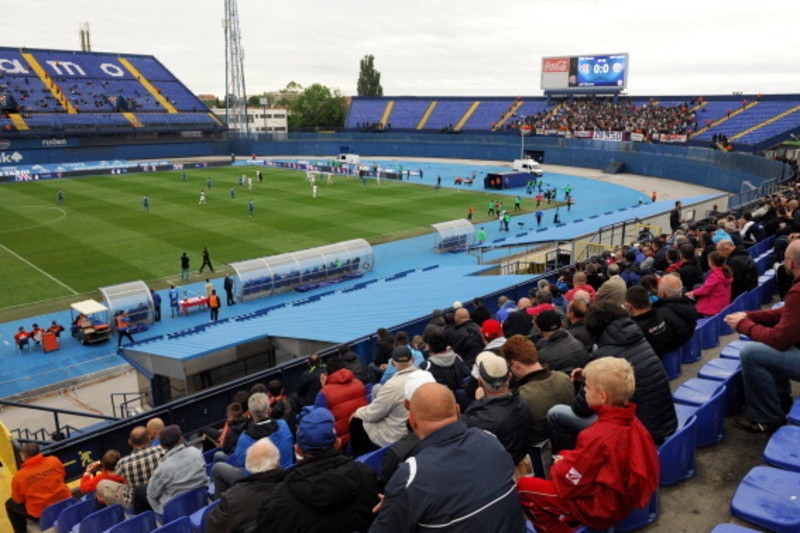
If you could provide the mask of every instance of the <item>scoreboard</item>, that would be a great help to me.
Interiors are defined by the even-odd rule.
[[[546,91],[562,90],[569,91],[620,91],[626,88],[629,58],[629,54],[625,53],[616,54],[552,57],[542,58],[541,88]]]

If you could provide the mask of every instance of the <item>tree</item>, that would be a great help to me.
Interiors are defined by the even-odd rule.
[[[374,56],[370,54],[360,60],[360,71],[357,86],[357,94],[360,96],[383,96],[383,90],[380,82],[381,74],[374,67]]]
[[[294,128],[321,127],[330,127],[334,128],[343,126],[346,113],[346,99],[339,90],[330,91],[332,89],[320,84],[313,84],[306,89],[289,104],[289,127]]]

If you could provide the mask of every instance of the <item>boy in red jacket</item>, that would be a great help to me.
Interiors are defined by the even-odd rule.
[[[605,357],[591,362],[583,370],[587,403],[598,415],[597,421],[579,434],[575,450],[565,450],[555,457],[550,472],[551,480],[529,477],[519,478],[517,489],[526,514],[540,533],[568,533],[573,531],[567,522],[579,522],[595,529],[603,529],[613,526],[625,518],[633,509],[645,506],[658,486],[659,474],[659,461],[654,443],[648,431],[635,416],[636,406],[629,402],[635,387],[633,369],[626,359]]]

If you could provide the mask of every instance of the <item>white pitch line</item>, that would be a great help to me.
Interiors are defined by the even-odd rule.
[[[68,290],[74,295],[78,295],[79,293],[64,283],[40,268],[21,256],[16,253],[4,245],[0,244],[0,248],[5,250],[20,260],[39,272]]]

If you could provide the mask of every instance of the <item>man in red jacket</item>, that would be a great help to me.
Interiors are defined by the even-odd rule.
[[[323,386],[316,398],[314,407],[324,407],[334,414],[336,434],[340,438],[343,449],[349,441],[349,426],[350,418],[357,409],[368,404],[365,385],[355,377],[353,372],[344,366],[344,361],[338,357],[333,357],[326,362],[326,373],[320,377]]]
[[[740,351],[740,355],[747,407],[746,416],[733,421],[734,426],[743,430],[756,433],[772,433],[786,422],[785,412],[791,407],[791,380],[800,380],[800,283],[800,239],[791,241],[784,254],[784,267],[794,281],[784,300],[784,306],[779,309],[734,313],[725,317],[725,322],[738,332],[748,335],[754,342],[747,342]]]
[[[19,469],[14,475],[11,482],[11,498],[5,502],[6,511],[14,533],[27,533],[27,519],[38,520],[43,510],[52,504],[71,497],[71,492],[65,483],[65,468],[58,458],[51,456],[46,457],[41,454],[38,443],[24,443],[20,450],[20,456],[23,461]]]
[[[522,477],[517,483],[517,488],[525,513],[540,533],[568,533],[573,530],[567,523],[575,521],[596,529],[603,529],[613,526],[627,516],[634,508],[643,508],[659,485],[659,460],[652,437],[635,415],[636,406],[628,401],[636,388],[633,369],[627,360],[613,357],[604,357],[591,362],[583,369],[587,404],[598,414],[598,420],[579,434],[575,450],[566,450],[555,456],[549,480],[532,477]]]

